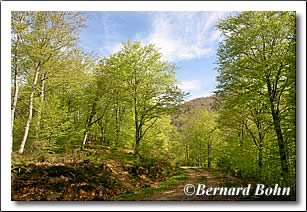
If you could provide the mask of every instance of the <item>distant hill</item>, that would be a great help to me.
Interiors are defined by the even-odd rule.
[[[195,109],[206,109],[210,112],[212,112],[216,111],[216,107],[215,104],[217,97],[215,96],[210,96],[208,97],[202,97],[194,99],[191,100],[186,102],[181,106],[184,111],[189,111]]]
[[[214,94],[213,96],[196,98],[186,102],[178,108],[178,110],[172,115],[172,119],[171,123],[175,126],[179,128],[181,127],[183,123],[180,117],[182,114],[186,114],[195,109],[206,109],[210,112],[215,112],[217,111],[215,102],[216,103],[217,98]]]

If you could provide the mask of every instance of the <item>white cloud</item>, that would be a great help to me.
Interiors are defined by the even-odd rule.
[[[190,91],[197,90],[201,89],[201,85],[202,85],[200,80],[182,80],[178,86],[184,91],[186,92]]]
[[[159,48],[165,59],[171,62],[182,60],[187,60],[197,58],[203,58],[211,56],[215,53],[215,48],[217,41],[219,41],[221,33],[215,29],[215,26],[219,20],[229,14],[229,12],[146,12],[150,19],[151,24],[149,32],[136,32],[133,40],[139,40],[146,44],[150,43],[155,44],[157,48]],[[100,17],[100,21],[103,32],[103,41],[102,46],[100,49],[100,53],[104,56],[117,52],[121,46],[121,42],[125,42],[127,40],[122,40],[118,32],[120,25],[117,23],[113,23],[110,18],[110,14],[106,14],[102,17]]]
[[[214,52],[214,47],[221,34],[213,28],[218,21],[218,20],[227,14],[224,12],[156,12],[152,14],[153,21],[152,22],[152,29],[148,36],[141,39],[145,43],[153,43],[159,48],[164,57],[170,61],[186,60],[211,56]]]

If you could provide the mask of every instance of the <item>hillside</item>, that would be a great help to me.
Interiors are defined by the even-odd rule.
[[[189,111],[193,109],[206,109],[211,112],[216,111],[216,108],[215,103],[217,98],[215,97],[217,96],[210,96],[208,97],[202,97],[194,99],[191,100],[184,103],[182,107],[187,110]]]

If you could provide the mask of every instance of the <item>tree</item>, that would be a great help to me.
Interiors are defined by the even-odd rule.
[[[28,111],[28,116],[24,130],[23,138],[20,145],[19,152],[21,154],[23,153],[31,123],[33,114],[33,100],[35,92],[39,83],[41,83],[41,97],[43,97],[43,92],[48,73],[47,71],[50,66],[54,65],[53,62],[57,60],[59,56],[64,54],[65,50],[73,46],[76,39],[76,33],[83,24],[83,20],[77,13],[63,12],[29,12],[24,18],[27,24],[21,39],[24,40],[25,55],[29,59],[30,63],[28,72],[29,74],[29,84],[31,84],[31,88],[29,96]],[[12,22],[17,24],[16,22]]]
[[[295,13],[291,12],[244,12],[236,16],[230,17],[220,22],[218,27],[222,32],[225,38],[224,42],[220,44],[218,55],[218,64],[219,78],[218,92],[223,96],[232,96],[238,99],[246,99],[242,101],[238,101],[238,105],[243,105],[242,103],[252,103],[253,96],[260,96],[257,100],[262,102],[264,110],[269,113],[271,117],[271,122],[274,127],[279,153],[281,168],[281,175],[285,181],[289,176],[289,166],[287,156],[287,146],[285,138],[285,133],[286,129],[283,125],[284,114],[289,112],[295,110],[295,101],[293,98],[290,104],[286,101],[295,91],[295,53],[296,39],[295,24]],[[253,104],[249,104],[252,110],[256,109]],[[295,126],[294,122],[291,126]]]
[[[23,35],[27,26],[25,20],[26,12],[12,12],[12,38],[11,36],[12,50],[11,59],[12,63],[13,85],[14,89],[13,94],[13,98],[11,110],[11,123],[12,131],[14,127],[15,113],[19,94],[20,80],[21,76],[23,75],[23,71],[26,65],[26,59],[24,53],[24,47],[23,45],[25,41],[23,39]]]
[[[176,121],[180,141],[183,147],[184,151],[179,154],[184,154],[185,162],[186,166],[191,164],[199,166],[206,166],[210,169],[216,156],[213,152],[215,147],[215,144],[218,143],[219,137],[219,130],[217,127],[217,122],[218,114],[214,112],[210,112],[206,109],[193,109],[189,111],[180,114],[176,117]]]
[[[129,41],[124,44],[119,52],[112,55],[101,63],[102,70],[107,70],[106,72],[110,78],[117,87],[113,87],[112,91],[115,96],[120,93],[121,94],[119,98],[126,104],[131,106],[134,118],[135,132],[135,145],[134,150],[135,154],[139,155],[139,146],[142,139],[146,133],[156,122],[161,116],[174,110],[177,105],[182,102],[183,94],[176,85],[175,72],[175,67],[162,60],[162,55],[157,51],[153,45],[148,45],[142,46],[140,42],[131,42]]]

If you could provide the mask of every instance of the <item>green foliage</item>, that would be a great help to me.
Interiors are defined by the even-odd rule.
[[[216,163],[215,159],[216,155],[215,152],[219,147],[219,130],[217,127],[217,120],[218,114],[209,112],[205,109],[196,109],[190,111],[186,113],[181,114],[177,119],[180,127],[178,129],[179,138],[181,142],[182,149],[185,156],[183,163],[187,165],[199,166],[210,167]]]
[[[296,44],[295,17],[295,12],[243,12],[236,16],[229,17],[219,23],[218,28],[226,39],[220,44],[218,52],[218,88],[217,92],[222,106],[219,124],[224,136],[224,140],[228,143],[227,147],[230,153],[220,161],[220,165],[228,169],[239,169],[242,175],[249,177],[254,177],[269,184],[273,184],[279,182],[294,187],[295,181],[295,152],[295,101],[294,97],[295,91],[295,48]]]
[[[153,45],[148,45],[142,46],[140,42],[128,42],[123,44],[120,51],[101,61],[97,70],[98,94],[100,98],[105,98],[112,106],[115,114],[111,115],[115,118],[114,128],[117,142],[118,144],[122,124],[128,119],[133,117],[133,121],[135,126],[135,153],[138,154],[139,143],[146,133],[156,122],[162,115],[174,110],[177,105],[182,101],[183,94],[176,85],[175,72],[175,66],[163,61],[161,55]],[[121,113],[124,109],[125,113]],[[134,115],[130,117],[127,115]]]

